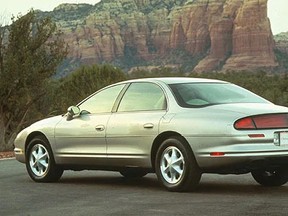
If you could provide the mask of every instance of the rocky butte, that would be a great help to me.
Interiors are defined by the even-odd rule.
[[[169,59],[174,51],[187,54],[186,61],[194,62],[191,70],[199,72],[218,70],[238,70],[272,68],[278,65],[274,52],[274,42],[267,13],[267,0],[138,0],[103,0],[94,6],[85,4],[61,4],[51,12],[40,12],[41,16],[51,15],[60,28],[64,32],[65,38],[70,47],[69,57],[82,63],[96,63],[109,62],[121,65],[126,64],[130,66],[152,64],[158,60]]]

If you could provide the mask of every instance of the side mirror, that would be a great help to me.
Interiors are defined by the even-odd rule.
[[[79,115],[80,114],[80,110],[79,107],[75,106],[70,106],[67,110],[68,114],[67,112],[67,121],[68,121],[72,120],[75,115]]]

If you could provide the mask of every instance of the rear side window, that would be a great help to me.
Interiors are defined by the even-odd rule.
[[[135,111],[161,110],[166,109],[167,105],[166,103],[166,99],[162,90],[158,85],[151,83],[132,83],[127,90],[122,99],[119,106],[118,111],[122,112]]]
[[[183,107],[201,107],[218,104],[239,103],[269,103],[268,101],[253,93],[245,89],[233,84],[225,83],[183,83],[179,84],[171,84],[170,87],[179,105]]]

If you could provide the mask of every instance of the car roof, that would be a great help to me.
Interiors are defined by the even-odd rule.
[[[211,79],[199,78],[181,77],[159,77],[157,78],[146,78],[136,79],[125,81],[128,82],[160,82],[164,83],[168,85],[170,84],[185,83],[204,83],[202,82],[209,83],[227,83],[227,82],[219,80]]]

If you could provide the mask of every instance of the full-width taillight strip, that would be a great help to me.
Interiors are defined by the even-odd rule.
[[[288,114],[267,114],[263,115],[260,115],[247,117],[237,120],[234,124],[235,129],[240,130],[262,129],[271,129],[284,128],[288,128]]]

